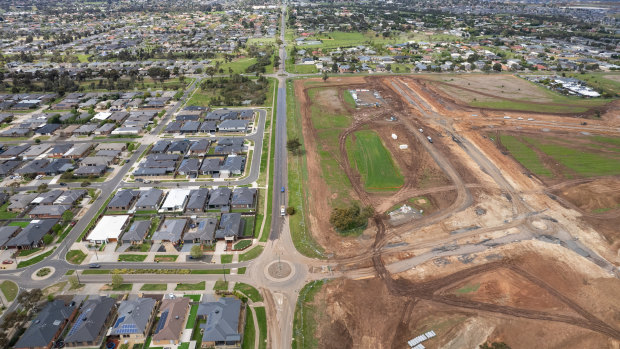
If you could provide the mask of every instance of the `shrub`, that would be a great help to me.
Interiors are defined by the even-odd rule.
[[[361,208],[357,203],[353,203],[351,206],[344,208],[333,208],[330,218],[330,222],[334,227],[337,230],[341,232],[359,228],[366,226],[368,218],[372,216],[375,211],[370,207]]]

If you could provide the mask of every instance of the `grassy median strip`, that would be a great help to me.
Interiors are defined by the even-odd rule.
[[[14,300],[17,295],[18,291],[18,285],[11,281],[7,280],[0,283],[0,289],[3,293],[6,299],[10,302]]]
[[[252,308],[247,306],[246,311],[247,311],[246,315],[246,319],[242,349],[253,349],[255,346],[255,327],[252,312]]]
[[[214,291],[227,291],[229,286],[228,282],[223,280],[217,280],[213,288]]]
[[[52,254],[56,248],[57,247],[55,247],[50,250],[35,257],[25,261],[20,262],[17,266],[19,268],[27,267],[35,264],[42,261],[43,260]]]
[[[265,248],[262,246],[257,246],[244,253],[239,256],[239,262],[251,260],[258,257],[262,252]]]
[[[256,314],[258,324],[259,332],[259,349],[266,349],[267,329],[267,325],[266,312],[265,307],[253,307]]]
[[[78,265],[82,263],[87,256],[87,255],[80,250],[71,250],[67,252],[66,259],[69,263]]]
[[[318,280],[306,284],[299,293],[299,295],[294,315],[293,334],[292,348],[295,349],[314,348],[318,346],[318,342],[315,336],[316,330],[316,321],[315,316],[316,310],[313,305],[314,297],[321,289],[324,282],[322,280]]]
[[[237,282],[232,290],[240,292],[247,296],[253,302],[259,302],[263,301],[263,298],[257,289],[250,285],[245,283],[243,283]]]
[[[82,274],[87,275],[110,274],[115,271],[119,274],[186,274],[230,274],[230,269],[204,269],[200,270],[178,269],[111,269],[89,269],[83,271]],[[244,273],[239,272],[240,275]],[[244,268],[239,268],[240,270]]]

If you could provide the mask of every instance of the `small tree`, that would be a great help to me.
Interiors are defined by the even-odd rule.
[[[322,78],[324,82],[329,78],[329,77],[326,71],[324,72],[323,73]]]
[[[86,187],[90,186],[91,183],[88,181],[84,181],[81,183],[81,187]]]
[[[48,188],[48,184],[44,183],[42,184],[40,184],[37,189],[38,192],[43,192]]]
[[[120,287],[123,284],[124,280],[122,276],[123,275],[118,274],[115,269],[114,275],[113,273],[112,277],[112,281],[111,284],[114,289],[116,289]]]
[[[62,215],[62,220],[65,222],[71,221],[73,219],[74,215],[72,211],[70,210],[66,210]]]
[[[193,245],[190,251],[190,256],[195,259],[199,259],[202,258],[203,254],[203,253],[202,249],[200,245]]]
[[[292,138],[287,141],[287,148],[290,152],[297,155],[301,147],[301,143],[298,138]]]
[[[495,63],[493,66],[493,70],[498,71],[496,72],[501,72],[502,70],[502,65],[499,63]]]
[[[290,206],[288,208],[287,206],[286,212],[288,216],[293,215],[297,212],[296,211],[295,207],[291,206]]]

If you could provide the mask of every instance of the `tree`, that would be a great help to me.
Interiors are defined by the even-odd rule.
[[[512,349],[506,343],[502,342],[493,342],[489,345],[490,344],[486,342],[478,347],[481,349]]]
[[[88,181],[84,181],[81,183],[81,187],[86,187],[90,186],[91,183]]]
[[[288,216],[293,215],[297,212],[296,211],[295,207],[291,206],[290,206],[288,208],[287,206],[286,212]]]
[[[298,138],[292,138],[287,141],[287,148],[290,152],[297,155],[301,147],[301,143]]]
[[[193,245],[190,251],[190,256],[195,259],[199,259],[202,258],[203,254],[203,253],[202,249],[200,245]]]
[[[35,139],[35,143],[38,144],[42,143],[41,142],[41,140],[42,139],[39,138]]]
[[[68,279],[69,282],[71,286],[71,289],[76,289],[80,287],[80,284],[78,279],[77,276],[70,276]]]
[[[22,305],[27,312],[32,311],[36,311],[37,306],[39,302],[43,296],[41,289],[33,289],[29,291],[22,291],[17,298],[17,302]]]
[[[367,219],[373,215],[374,211],[370,206],[362,208],[356,203],[344,208],[333,208],[330,218],[330,222],[334,227],[337,230],[341,232],[363,227],[367,224]]]
[[[48,184],[44,183],[40,184],[37,188],[38,193],[39,192],[43,192],[48,188]]]
[[[329,78],[329,77],[326,71],[324,72],[323,73],[322,78],[324,82]]]
[[[499,63],[495,63],[493,66],[493,70],[498,71],[496,72],[501,72],[502,70],[502,65]]]
[[[114,290],[118,288],[123,284],[124,280],[122,276],[123,275],[118,274],[116,270],[115,269],[113,276],[112,274],[111,283],[111,284]]]
[[[62,220],[65,222],[67,222],[72,220],[74,216],[74,213],[70,210],[66,210],[62,215]]]

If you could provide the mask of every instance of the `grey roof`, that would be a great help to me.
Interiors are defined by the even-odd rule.
[[[165,241],[176,242],[181,240],[182,235],[185,228],[187,224],[187,219],[184,218],[180,219],[166,219],[160,227],[161,228],[152,235],[152,240],[157,241]]]
[[[38,204],[51,204],[62,194],[62,190],[52,190],[47,192],[39,194],[33,201],[33,203]]]
[[[224,120],[218,125],[218,129],[221,130],[243,130],[247,129],[249,122],[248,120]]]
[[[243,170],[244,168],[245,161],[245,157],[241,156],[228,156],[221,167],[221,171],[239,172]]]
[[[31,147],[28,145],[18,145],[16,146],[12,146],[7,149],[3,154],[2,152],[2,156],[7,157],[17,156],[19,155]]]
[[[36,193],[17,193],[19,194],[12,195],[9,199],[10,203],[11,203],[8,208],[11,209],[22,209],[28,206],[37,195]]]
[[[148,167],[139,167],[133,172],[134,176],[157,175],[164,175],[168,172],[166,168]]]
[[[204,139],[199,139],[201,140],[193,141],[190,148],[190,151],[195,152],[206,152],[210,143],[208,140]]]
[[[154,207],[158,205],[163,195],[163,190],[155,188],[149,188],[151,189],[142,192],[139,199],[136,203],[136,207]]]
[[[231,205],[251,205],[254,203],[254,199],[256,194],[256,188],[239,187],[241,188],[236,188],[233,192],[231,201]]]
[[[115,307],[115,299],[108,297],[92,296],[82,304],[81,310],[68,334],[64,339],[65,343],[70,343],[91,342],[97,340],[102,333],[106,324],[106,320]]]
[[[73,205],[78,200],[82,197],[86,195],[87,191],[86,189],[71,189],[73,190],[68,190],[63,192],[54,202],[55,205]]]
[[[166,151],[171,142],[167,140],[161,140],[154,144],[150,151],[152,153],[162,153]]]
[[[20,229],[22,229],[18,226],[2,226],[4,227],[0,227],[0,247],[5,245],[6,242]]]
[[[42,239],[45,234],[47,234],[58,221],[58,219],[42,219],[38,220],[34,220],[20,232],[6,243],[6,246],[30,246],[38,242]]]
[[[142,220],[140,221],[135,221],[130,227],[124,234],[122,238],[123,241],[143,241],[146,236],[149,230],[151,224],[151,220]]]
[[[219,171],[221,166],[221,160],[218,158],[206,158],[203,162],[200,171],[205,172],[210,172]]]
[[[212,241],[214,238],[215,230],[217,226],[217,218],[200,218],[196,220],[196,228],[189,231],[185,234],[184,239],[186,241],[193,241],[197,240],[206,241]]]
[[[207,318],[207,322],[200,327],[204,329],[202,338],[202,342],[241,341],[241,335],[238,331],[241,306],[241,300],[230,297],[222,297],[216,302],[201,303],[198,308],[197,315]]]
[[[78,175],[100,175],[104,173],[106,171],[107,167],[106,165],[97,165],[93,166],[82,166],[73,172],[73,174]]]
[[[211,206],[216,205],[228,205],[229,203],[230,198],[231,194],[231,189],[224,187],[220,188],[218,188],[211,191],[210,194],[210,198],[208,204],[209,205]]]
[[[200,168],[200,160],[196,158],[191,158],[187,159],[184,159],[178,169],[179,174],[186,174],[190,172],[197,172]]]
[[[187,206],[186,205],[186,210],[190,210],[198,209],[203,210],[205,206],[207,200],[208,194],[208,189],[204,188],[199,189],[190,191],[190,194]]]
[[[75,309],[75,306],[67,305],[61,300],[54,300],[46,305],[39,313],[15,345],[15,348],[40,347],[47,347],[51,342],[60,328],[65,325],[65,321],[69,318]]]
[[[135,334],[144,334],[145,331],[151,317],[151,314],[156,304],[155,300],[151,298],[138,298],[122,301],[119,306],[118,311],[118,317],[110,331],[110,335]]]
[[[66,211],[70,209],[70,206],[66,205],[39,205],[35,207],[28,213],[32,216],[38,215],[55,216],[60,216]]]
[[[22,163],[20,160],[9,160],[2,162],[0,165],[0,176],[5,176],[9,174]]]
[[[218,239],[222,239],[228,237],[238,237],[242,234],[244,222],[241,218],[241,213],[224,213],[221,217],[219,228],[216,232],[215,237]]]
[[[73,144],[69,143],[64,143],[62,144],[58,144],[53,147],[49,152],[48,154],[55,155],[61,154],[61,155],[66,153],[68,151],[73,147]]]
[[[134,198],[135,197],[140,195],[140,192],[136,190],[132,190],[128,189],[126,190],[122,190],[116,193],[112,200],[109,202],[108,207],[124,207],[129,206],[129,205]]]

